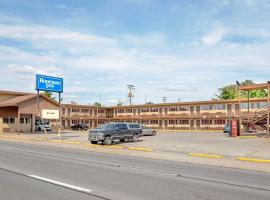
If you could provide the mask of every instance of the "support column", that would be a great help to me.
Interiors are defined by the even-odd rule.
[[[20,114],[18,111],[17,120],[17,132],[19,136],[20,134]]]
[[[31,132],[35,132],[35,116],[36,115],[32,114],[31,122],[31,126],[32,126]]]
[[[0,134],[3,133],[3,117],[0,117]]]

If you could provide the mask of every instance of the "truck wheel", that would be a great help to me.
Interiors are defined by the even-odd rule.
[[[132,140],[133,142],[137,142],[139,138],[138,134],[133,134]]]
[[[124,139],[120,139],[120,142],[124,142],[126,140]]]
[[[106,137],[103,142],[103,145],[111,145],[112,143],[112,138],[110,137]]]
[[[95,141],[91,141],[91,144],[97,144],[99,142]]]

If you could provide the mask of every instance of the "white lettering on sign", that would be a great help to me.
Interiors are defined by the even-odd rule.
[[[46,88],[54,88],[55,85],[61,85],[61,82],[59,81],[47,80],[43,78],[39,78],[39,82],[42,83],[46,84]]]
[[[59,119],[59,110],[53,110],[43,109],[42,112],[42,118],[45,119]]]

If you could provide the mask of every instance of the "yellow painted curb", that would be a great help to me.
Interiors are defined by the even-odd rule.
[[[215,158],[219,159],[225,157],[221,155],[209,154],[194,153],[189,153],[190,156],[203,157],[211,158]]]
[[[61,140],[47,140],[50,142],[61,143],[65,143]]]
[[[63,141],[63,143],[70,144],[81,144],[81,142],[77,141]]]
[[[117,145],[112,145],[114,146],[101,146],[105,148],[119,149],[123,149],[125,147]]]
[[[133,150],[144,151],[148,151],[146,152],[154,151],[152,149],[148,148],[141,148],[133,147],[129,147],[128,150]]]
[[[239,136],[239,138],[257,138],[259,136]]]
[[[237,158],[238,160],[251,162],[264,163],[270,163],[270,160],[264,159],[249,158],[247,157],[241,157]]]

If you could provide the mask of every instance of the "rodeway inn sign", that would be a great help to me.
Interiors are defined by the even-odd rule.
[[[36,90],[46,91],[57,92],[62,93],[63,91],[63,78],[55,77],[40,75],[37,74],[36,77]]]

